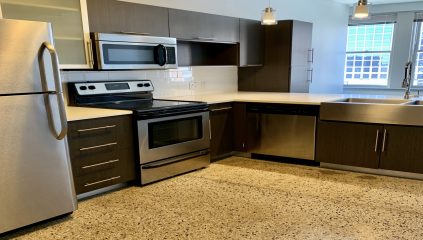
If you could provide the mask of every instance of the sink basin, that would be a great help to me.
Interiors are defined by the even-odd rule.
[[[418,101],[413,101],[406,104],[407,105],[423,105],[423,100],[416,100]]]
[[[378,99],[360,98],[346,98],[348,99],[343,99],[335,102],[344,103],[358,103],[377,104],[411,104],[412,102],[411,100],[401,99]]]
[[[349,122],[368,123],[387,124],[402,125],[419,126],[423,126],[423,100],[390,99],[380,99],[358,98],[348,98],[330,102],[325,102],[321,104],[320,111],[320,120]]]

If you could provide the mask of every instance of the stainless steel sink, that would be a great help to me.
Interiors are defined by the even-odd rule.
[[[320,119],[322,120],[365,123],[390,124],[417,126],[423,126],[423,100],[386,99],[354,98],[348,98],[330,102],[325,102],[321,104],[320,113]]]
[[[411,100],[399,99],[380,99],[362,98],[345,98],[347,99],[342,99],[335,102],[344,103],[356,103],[375,104],[408,104],[412,102]]]
[[[423,105],[423,100],[419,100],[415,101],[412,101],[406,104],[407,105],[416,105],[414,106],[418,105],[417,106]]]

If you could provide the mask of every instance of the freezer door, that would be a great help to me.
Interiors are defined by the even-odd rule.
[[[0,19],[0,95],[5,94],[24,93],[43,92],[40,77],[38,55],[40,48],[44,42],[54,43],[51,32],[51,27],[49,23],[37,22],[18,20]],[[46,61],[46,69],[51,69],[51,62],[48,53],[45,53]],[[48,72],[49,83],[53,84],[52,77],[52,73]]]
[[[45,103],[43,94],[35,95],[9,96],[0,96],[0,135],[0,233],[15,229],[33,223],[71,212],[76,209],[76,201],[70,165],[66,139],[57,140],[51,130],[47,116]],[[53,109],[58,108],[56,95],[48,95]],[[60,125],[58,111],[53,111],[52,116],[58,129]]]

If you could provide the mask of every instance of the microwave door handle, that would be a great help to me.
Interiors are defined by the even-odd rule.
[[[43,90],[49,92],[44,95],[44,99],[46,107],[47,115],[50,128],[56,139],[59,140],[63,139],[66,136],[68,127],[64,101],[63,94],[60,77],[59,64],[57,53],[52,44],[45,42],[42,45],[38,55],[38,59],[40,66],[40,72]],[[50,54],[51,59],[52,63],[52,67],[54,80],[55,90],[53,91],[48,90],[48,86],[47,82],[46,73],[43,55],[46,48]],[[55,94],[57,100],[60,119],[61,129],[59,132],[54,125],[53,112],[51,104],[49,97],[50,94]]]
[[[167,48],[168,47],[164,46],[165,56],[165,64],[168,64],[168,53]]]

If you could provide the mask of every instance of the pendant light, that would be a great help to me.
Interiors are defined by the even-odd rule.
[[[264,25],[275,25],[277,24],[276,15],[276,10],[270,7],[270,0],[269,1],[269,5],[263,10],[261,24]]]
[[[355,8],[353,18],[358,19],[365,19],[369,18],[369,10],[367,0],[359,0],[356,7]]]

